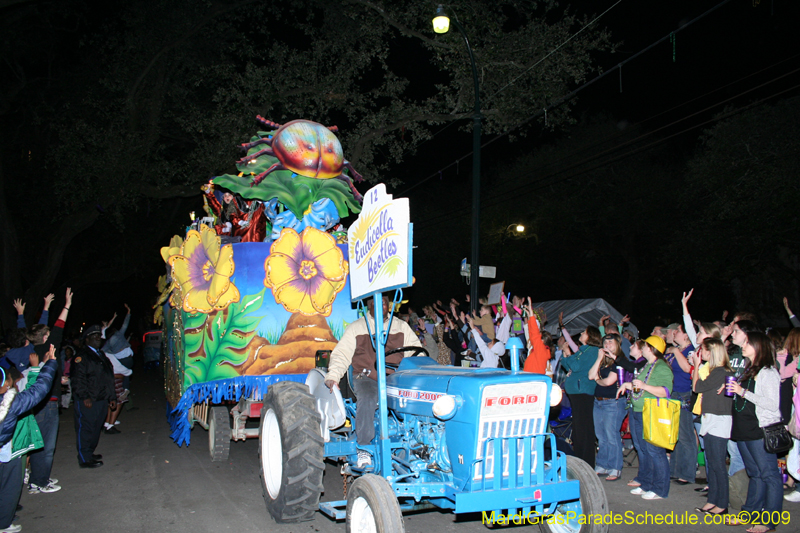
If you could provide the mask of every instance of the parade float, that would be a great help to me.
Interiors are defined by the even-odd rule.
[[[193,216],[185,235],[175,235],[161,251],[167,271],[159,280],[160,298],[156,305],[156,321],[163,325],[162,357],[171,436],[178,445],[189,444],[191,428],[197,423],[208,430],[211,460],[226,460],[231,440],[258,437],[258,428],[246,428],[247,419],[260,416],[262,398],[270,385],[283,381],[304,381],[308,372],[333,349],[347,325],[358,317],[350,300],[347,234],[339,220],[361,211],[361,196],[351,182],[362,178],[343,157],[342,147],[334,133],[337,129],[301,119],[281,125],[258,117],[258,122],[269,130],[260,131],[242,146],[247,155],[235,163],[239,173],[217,176],[203,186],[205,216]]]

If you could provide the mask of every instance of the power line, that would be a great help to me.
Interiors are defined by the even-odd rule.
[[[763,68],[700,95],[683,102],[640,121],[632,126],[638,128],[661,116],[679,109],[713,94],[773,68],[787,61],[800,57],[800,53]],[[549,163],[540,168],[554,165],[566,160],[574,159],[574,156],[580,153],[603,144],[607,144],[627,134],[623,131],[618,134],[604,138],[595,142],[583,146],[571,153],[559,159]],[[744,91],[733,98],[737,98],[750,91]],[[663,129],[663,127],[652,131],[646,135],[648,135]],[[628,142],[631,143],[643,138],[641,136]],[[664,127],[668,127],[677,123],[674,122]],[[714,106],[709,106],[704,110],[707,110]],[[721,105],[718,102],[715,106]],[[755,88],[761,87],[761,84]],[[727,100],[722,101],[724,104]]]
[[[618,1],[594,19],[547,54],[507,84],[496,91],[491,96],[487,97],[487,101],[492,99],[507,88],[513,85],[526,74],[531,70],[540,64],[576,37],[586,29],[598,21],[599,19],[610,11],[619,4],[620,4],[622,0],[618,0]]]
[[[532,65],[516,78],[496,91],[491,96],[487,97],[487,101],[517,82],[523,76],[572,40],[589,27],[595,23],[612,9],[623,1],[619,0],[595,18],[548,53],[538,61]],[[454,125],[458,121],[454,120],[436,132],[432,134],[430,138],[415,146],[413,149],[417,150],[422,146],[430,142],[436,137],[447,129]],[[403,154],[408,153],[412,148],[403,150]],[[468,157],[471,153],[464,157]],[[454,164],[458,164],[457,160]],[[452,164],[445,168],[449,168]]]
[[[617,69],[621,70],[623,66],[686,28],[728,3],[731,0],[724,0],[684,25],[664,36],[645,48],[589,81],[547,106],[542,110],[535,113],[503,132],[490,139],[480,146],[483,148],[508,135],[513,131],[541,116],[549,110],[559,106],[575,96],[579,92],[587,88]],[[425,178],[417,181],[413,185],[398,193],[397,196],[402,196],[422,184],[439,175],[444,171],[472,156],[472,151],[470,151]]]
[[[576,167],[580,165],[599,158],[608,153],[616,151],[640,141],[655,134],[660,131],[671,127],[696,116],[728,103],[756,90],[778,81],[784,78],[800,71],[800,67],[774,78],[768,81],[713,104],[660,127],[656,129],[645,133],[635,138],[597,153],[590,157],[578,162],[567,168],[565,170]],[[523,177],[535,174],[535,171],[521,175]]]
[[[654,147],[682,134],[729,117],[762,104],[771,99],[796,89],[800,87],[800,83],[756,101],[744,107],[736,109],[687,128],[680,131],[654,141],[646,145],[634,149],[597,164],[589,168],[582,169],[564,177],[541,185],[525,192],[526,195],[597,169]],[[570,168],[555,172],[533,182],[511,189],[502,191],[496,195],[489,197],[490,202],[484,202],[484,207],[493,207],[501,204],[509,196],[520,196],[521,191],[540,184],[546,180],[591,160],[591,158],[579,163]],[[415,227],[421,230],[445,218],[455,215],[464,215],[464,209],[455,209],[415,223]]]

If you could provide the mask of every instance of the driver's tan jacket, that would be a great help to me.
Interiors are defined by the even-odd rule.
[[[373,379],[377,380],[375,367],[376,353],[370,341],[369,332],[374,332],[374,318],[367,312],[366,319],[362,317],[347,326],[341,338],[331,354],[328,371],[324,381],[332,380],[338,383],[347,372],[348,367],[352,364],[354,375],[364,374]],[[386,352],[405,346],[422,347],[420,341],[409,325],[395,316],[392,321],[385,348]],[[411,355],[409,351],[388,356],[386,361],[391,364],[398,364],[402,358]],[[370,327],[368,331],[366,320],[369,320]]]

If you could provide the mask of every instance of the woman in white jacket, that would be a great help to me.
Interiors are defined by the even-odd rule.
[[[765,450],[762,427],[782,421],[779,406],[780,374],[775,367],[775,358],[771,341],[765,334],[755,331],[746,334],[747,340],[742,346],[742,353],[748,363],[744,372],[737,382],[728,383],[727,388],[734,393],[731,439],[736,441],[744,462],[749,481],[747,500],[741,510],[751,513],[749,533],[762,533],[773,530],[780,521],[783,497],[782,482],[776,455]]]

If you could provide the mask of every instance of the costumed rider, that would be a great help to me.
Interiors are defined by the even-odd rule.
[[[219,224],[214,227],[218,235],[230,237],[232,242],[262,242],[266,235],[266,219],[263,204],[257,200],[251,200],[247,201],[228,191],[215,190],[214,184],[210,182],[205,184],[201,188],[205,195],[204,201],[210,209],[204,208],[206,212],[211,211],[219,220]]]
[[[375,435],[374,415],[378,408],[378,388],[376,366],[376,352],[370,339],[370,331],[374,332],[375,320],[373,316],[374,299],[370,297],[367,301],[368,313],[346,327],[341,338],[331,354],[327,373],[325,377],[325,383],[332,391],[347,372],[349,365],[353,367],[353,381],[351,385],[358,399],[356,414],[356,429],[357,445],[370,445]],[[420,342],[413,330],[406,322],[396,318],[391,321],[391,328],[387,337],[385,352],[407,346],[422,347]],[[373,464],[371,456],[366,450],[358,450],[358,468]],[[410,350],[386,356],[386,363],[396,365],[405,357],[411,355]],[[384,327],[388,327],[388,316],[389,302],[387,297],[383,296],[382,300]],[[387,368],[387,373],[394,372]]]

